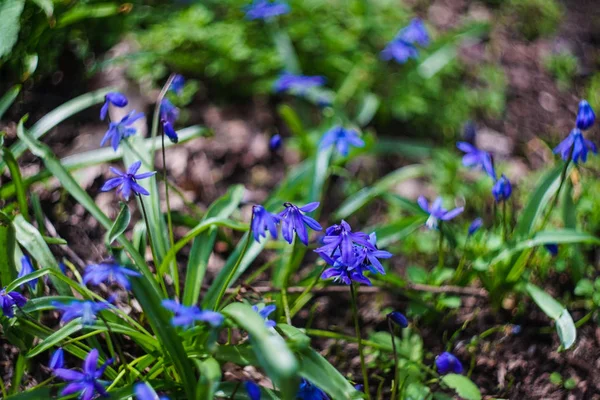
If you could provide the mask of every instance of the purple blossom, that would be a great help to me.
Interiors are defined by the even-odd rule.
[[[97,393],[107,398],[108,395],[103,384],[99,381],[105,370],[113,361],[108,359],[100,368],[97,368],[99,353],[97,349],[93,349],[87,356],[83,365],[83,372],[79,372],[74,370],[59,368],[54,370],[54,375],[66,381],[71,382],[61,391],[61,397],[80,392],[79,398],[82,400],[91,400]]]
[[[59,368],[63,368],[64,364],[64,351],[62,347],[59,347],[52,355],[50,360],[49,363],[49,367],[52,371]]]
[[[409,43],[413,44],[417,44],[423,47],[425,47],[429,45],[430,38],[424,23],[421,19],[417,18],[413,18],[408,25],[404,28],[398,33],[397,37]]]
[[[163,99],[160,106],[160,121],[163,128],[163,133],[174,143],[178,143],[178,136],[174,128],[175,123],[178,118],[179,114],[179,109],[172,104],[168,99]]]
[[[356,263],[354,244],[367,248],[372,251],[376,250],[375,246],[370,241],[369,235],[362,232],[352,232],[351,226],[346,221],[342,220],[340,224],[329,227],[326,231],[326,236],[322,237],[323,246],[314,251],[320,254],[325,254],[331,257],[338,248],[340,250],[342,262],[346,265],[352,265]]]
[[[388,61],[393,59],[400,64],[404,64],[411,58],[416,59],[419,54],[418,50],[415,45],[426,46],[429,44],[429,35],[422,20],[416,18],[410,21],[408,26],[400,30],[394,39],[388,43],[381,53],[382,59]]]
[[[289,13],[290,9],[289,5],[282,1],[254,0],[251,4],[245,7],[244,9],[246,13],[245,17],[249,20],[254,20],[258,19],[267,20],[271,19],[277,16],[282,15]]]
[[[597,155],[597,148],[595,144],[589,140],[585,139],[580,129],[574,128],[570,133],[553,151],[556,154],[560,154],[562,159],[566,161],[571,157],[575,164],[576,164],[580,161],[584,163],[587,161],[587,156],[589,151]]]
[[[21,270],[19,271],[18,278],[20,278],[30,274],[35,271],[32,264],[30,259],[27,255],[23,255],[21,259]],[[38,278],[34,278],[27,282],[32,291],[35,291],[38,283]],[[21,289],[23,286],[21,284]]]
[[[463,371],[463,367],[459,359],[451,353],[445,352],[436,357],[435,363],[439,374],[444,375],[450,373],[461,374]]]
[[[128,104],[128,100],[125,95],[118,92],[108,92],[105,97],[105,101],[100,111],[100,119],[104,121],[108,113],[110,103],[111,105],[121,108],[124,107]]]
[[[136,121],[145,116],[143,113],[136,113],[135,109],[122,118],[120,122],[116,123],[110,121],[109,128],[100,143],[100,146],[104,146],[109,140],[114,151],[117,151],[120,141],[135,134],[137,129],[131,125]]]
[[[61,323],[66,323],[80,316],[82,325],[89,325],[93,324],[97,317],[96,316],[99,312],[108,308],[109,306],[105,303],[101,303],[88,300],[82,301],[76,300],[66,304],[55,301],[51,304],[57,309],[63,312],[61,319]]]
[[[173,92],[177,95],[180,96],[185,85],[185,79],[182,75],[178,74],[176,74],[173,79],[169,88],[169,90]]]
[[[321,150],[325,149],[333,145],[335,145],[339,153],[344,156],[348,155],[350,146],[362,148],[365,144],[363,140],[359,136],[357,131],[353,129],[346,129],[341,126],[335,126],[327,131],[323,136],[320,143],[319,148]]]
[[[325,392],[311,383],[307,380],[303,378],[300,384],[300,386],[296,395],[296,399],[301,400],[329,400],[329,398]]]
[[[475,218],[477,219],[473,220],[468,229],[468,236],[472,236],[483,224],[483,220],[480,218]]]
[[[259,305],[253,305],[252,308],[255,312],[259,314],[261,318],[263,318],[265,322],[265,326],[269,328],[276,326],[276,322],[272,320],[269,319],[269,315],[274,311],[276,310],[276,306],[274,305],[262,305],[259,309]]]
[[[180,326],[184,328],[189,328],[197,321],[206,322],[213,327],[217,327],[221,325],[224,319],[223,315],[217,312],[205,310],[201,310],[196,306],[185,306],[173,300],[163,300],[162,306],[175,314],[171,321],[173,326]]]
[[[308,245],[308,234],[306,226],[316,231],[322,230],[322,228],[316,220],[304,214],[315,210],[319,206],[320,202],[313,202],[300,207],[288,202],[284,203],[285,209],[278,214],[281,219],[282,229],[282,236],[287,242],[291,244],[293,240],[293,234],[295,233],[304,245]]]
[[[426,222],[426,226],[430,229],[437,229],[440,221],[446,221],[450,220],[454,218],[463,212],[464,207],[460,207],[449,211],[443,208],[442,203],[442,198],[440,197],[437,198],[430,207],[428,201],[423,195],[418,198],[418,203],[421,208],[430,215]]]
[[[266,237],[266,232],[269,231],[273,239],[277,239],[277,225],[281,219],[278,215],[268,212],[265,208],[260,205],[254,205],[253,208],[253,215],[251,223],[251,230],[255,240],[259,243],[261,237]]]
[[[290,91],[299,94],[303,93],[310,88],[323,86],[327,80],[322,76],[310,76],[298,75],[285,72],[281,74],[274,84],[273,90],[277,93]]]
[[[507,177],[503,174],[495,183],[492,189],[492,193],[497,203],[508,200],[511,196],[512,192],[512,187],[510,182]]]
[[[579,104],[578,112],[576,120],[576,127],[581,130],[586,130],[593,126],[595,119],[595,114],[592,108],[589,103],[585,100],[581,100]]]
[[[260,400],[261,398],[261,393],[260,388],[258,385],[251,381],[245,381],[244,384],[247,393],[250,400]]]
[[[496,173],[493,164],[491,156],[488,152],[479,149],[473,145],[469,143],[465,142],[457,142],[457,147],[465,153],[462,160],[463,165],[467,167],[479,167],[483,169],[492,179],[496,179]]]
[[[276,151],[280,149],[283,141],[281,136],[278,134],[276,134],[272,136],[269,142],[269,147],[271,151]]]
[[[2,313],[8,318],[14,317],[14,306],[22,307],[26,304],[27,300],[26,298],[17,292],[12,291],[7,293],[5,289],[1,289],[0,292],[0,308],[2,309]]]
[[[134,276],[141,276],[141,274],[137,272],[115,263],[114,261],[109,260],[96,264],[87,265],[84,275],[83,280],[84,285],[91,282],[94,285],[98,285],[101,283],[116,283],[126,289],[130,289],[129,277]]]
[[[355,246],[355,252],[354,250],[355,258],[354,267],[362,266],[363,267],[374,273],[379,273],[385,276],[385,271],[379,259],[387,259],[392,257],[392,253],[383,250],[379,250],[376,245],[376,234],[372,233],[369,237],[369,241],[372,246]]]
[[[371,281],[364,275],[365,269],[361,267],[349,267],[345,265],[338,259],[333,263],[333,267],[327,269],[322,273],[321,278],[325,280],[333,278],[333,282],[346,285],[350,285],[354,282],[371,286]]]
[[[148,383],[144,382],[139,382],[134,385],[134,392],[137,400],[169,400],[168,397],[162,396],[159,397],[155,391]]]
[[[394,311],[387,314],[387,318],[393,322],[395,324],[401,327],[401,328],[405,328],[408,327],[408,321],[406,317],[401,313],[397,311]]]
[[[117,187],[119,187],[117,191],[127,202],[132,192],[136,195],[149,195],[148,191],[137,183],[137,180],[148,178],[152,176],[156,173],[155,171],[136,174],[141,165],[141,161],[137,161],[131,164],[126,173],[123,172],[118,169],[110,167],[110,170],[115,174],[119,176],[106,181],[100,190],[103,191],[109,191]]]

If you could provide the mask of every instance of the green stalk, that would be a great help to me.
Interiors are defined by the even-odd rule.
[[[570,163],[572,160],[572,150],[568,159],[565,163],[564,167],[561,174],[561,178],[560,182],[559,187],[554,197],[550,207],[539,229],[539,231],[543,230],[548,222],[553,210],[557,204],[560,196],[560,193],[563,187],[566,180],[566,176]]]
[[[366,395],[367,400],[371,399],[369,387],[368,377],[368,373],[365,361],[363,345],[358,316],[358,312],[356,294],[355,288],[353,282],[350,286],[351,298],[352,307],[354,320],[355,330],[359,351],[361,366],[362,373],[363,377],[364,391]]]
[[[282,303],[287,324],[290,325],[292,324],[291,320],[289,303],[288,302],[286,286],[288,285],[285,285],[281,290],[281,295]]]
[[[397,398],[398,379],[399,369],[399,364],[398,355],[396,350],[395,335],[395,331],[394,326],[392,320],[388,317],[388,327],[390,332],[395,365],[393,381],[392,386],[392,393],[391,400],[396,400]]]

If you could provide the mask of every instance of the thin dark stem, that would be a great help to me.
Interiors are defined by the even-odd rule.
[[[390,332],[395,365],[392,390],[392,395],[391,399],[396,400],[398,384],[399,364],[398,356],[396,348],[394,326],[392,320],[388,317],[388,327]]]
[[[369,387],[368,374],[367,368],[365,363],[364,350],[360,328],[356,294],[354,284],[351,284],[350,287],[352,308],[353,312],[354,320],[355,330],[359,351],[359,353],[363,378],[364,390],[367,400],[371,399]]]
[[[252,240],[252,236],[251,231],[248,231],[245,243],[243,248],[238,258],[235,265],[227,277],[225,283],[221,288],[218,296],[215,302],[214,311],[218,310],[220,302],[226,291],[226,290],[233,279],[249,246],[250,241]]]
[[[151,250],[154,264],[156,269],[156,273],[159,279],[159,282],[165,294],[167,292],[163,277],[161,271],[159,271],[159,265],[157,255],[153,245],[151,229],[149,224],[146,210],[143,199],[139,194],[140,205],[141,203],[142,212],[146,227],[148,236],[148,240],[150,245]]]

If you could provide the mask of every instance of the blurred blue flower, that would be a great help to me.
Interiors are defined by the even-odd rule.
[[[254,205],[253,208],[253,215],[251,223],[251,230],[253,235],[256,242],[260,242],[261,237],[266,237],[266,232],[269,231],[273,239],[277,239],[277,224],[279,223],[280,219],[278,215],[268,212],[265,208],[260,205]]]
[[[314,87],[319,87],[325,84],[326,78],[322,76],[310,76],[298,75],[286,72],[283,72],[274,83],[273,90],[277,93],[291,91],[300,94],[304,93],[308,89]]]
[[[246,13],[245,17],[249,20],[254,20],[258,19],[267,20],[277,16],[282,15],[289,13],[290,9],[289,5],[283,1],[255,0],[249,5],[243,8]]]
[[[465,141],[472,143],[475,141],[477,133],[477,128],[475,123],[471,121],[468,121],[464,124],[463,129],[463,137]]]
[[[161,396],[159,397],[155,391],[148,383],[144,382],[139,382],[134,385],[134,393],[137,399],[138,400],[170,400],[165,396]]]
[[[301,381],[299,389],[296,395],[296,399],[301,400],[330,400],[326,393],[311,383],[307,380],[303,378]]]
[[[450,220],[454,218],[463,212],[464,207],[459,207],[449,211],[442,207],[442,198],[438,197],[432,204],[430,208],[428,201],[423,195],[418,198],[418,203],[421,208],[430,215],[426,222],[426,226],[430,229],[437,229],[440,221],[446,221]]]
[[[553,244],[545,244],[544,247],[552,256],[557,256],[559,251],[558,245],[555,243],[551,243]]]
[[[62,347],[59,347],[52,355],[49,364],[49,369],[54,370],[59,368],[63,368],[64,364],[64,351]]]
[[[276,306],[274,305],[266,305],[268,306],[263,305],[260,309],[258,305],[254,305],[253,304],[252,309],[259,314],[261,318],[265,319],[265,326],[269,328],[275,327],[276,323],[276,322],[268,318],[271,313],[276,310]]]
[[[83,278],[83,283],[86,284],[90,282],[94,285],[98,285],[103,282],[108,283],[116,283],[126,289],[130,289],[129,277],[134,276],[141,276],[141,274],[118,264],[111,260],[110,260],[95,264],[88,265],[85,270]]]
[[[511,329],[511,333],[514,335],[517,335],[521,333],[522,331],[522,327],[519,325],[512,325]]]
[[[497,203],[508,200],[511,196],[512,192],[512,187],[510,182],[508,178],[503,174],[498,180],[497,180],[492,189],[492,193]]]
[[[155,171],[136,174],[141,165],[141,161],[137,161],[131,164],[126,173],[111,167],[110,169],[114,174],[118,175],[118,177],[107,180],[100,190],[103,191],[109,191],[119,186],[117,190],[126,201],[128,200],[132,192],[136,195],[149,195],[148,191],[137,183],[137,180],[148,178],[152,176],[156,173]]]
[[[465,153],[462,160],[463,165],[467,167],[481,167],[492,179],[496,179],[496,173],[493,164],[491,156],[488,152],[479,149],[473,145],[469,143],[465,142],[457,142],[457,148]]]
[[[308,245],[308,234],[306,226],[316,231],[322,230],[322,228],[316,220],[304,214],[315,210],[319,206],[320,202],[313,202],[300,207],[288,202],[284,203],[285,209],[278,214],[281,219],[282,229],[282,236],[287,242],[291,244],[293,240],[294,231],[300,240],[304,245]]]
[[[271,151],[276,151],[280,149],[282,144],[282,137],[278,134],[274,134],[270,139],[269,143],[269,147]]]
[[[424,47],[429,44],[429,35],[422,20],[416,18],[410,21],[408,26],[400,30],[399,32],[393,40],[389,42],[381,53],[381,58],[387,61],[392,59],[401,64],[405,63],[411,58],[417,59],[419,53],[415,45],[416,44]]]
[[[128,104],[128,100],[125,95],[118,92],[108,92],[105,97],[105,101],[101,109],[100,114],[100,119],[103,120],[106,118],[109,108],[110,103],[115,106],[120,108],[124,107]]]
[[[178,74],[176,74],[173,79],[169,88],[169,90],[173,92],[177,95],[180,96],[185,85],[185,79],[182,75]]]
[[[97,368],[99,353],[97,349],[93,349],[87,356],[83,365],[83,372],[79,372],[74,370],[59,368],[54,370],[54,375],[66,381],[71,382],[61,391],[61,396],[65,396],[80,392],[79,398],[82,400],[91,400],[97,394],[107,397],[108,395],[103,384],[99,381],[105,370],[108,365],[112,364],[112,360],[108,360],[99,368]]]
[[[553,151],[556,154],[560,154],[562,159],[566,161],[571,157],[575,164],[576,164],[580,161],[584,163],[587,161],[588,150],[597,155],[597,148],[595,144],[589,140],[585,139],[580,129],[574,128],[570,133]]]
[[[387,317],[389,319],[397,325],[401,327],[401,328],[405,328],[408,327],[408,321],[406,317],[401,313],[397,311],[393,311],[388,314]]]
[[[84,325],[88,325],[93,324],[97,317],[96,316],[99,312],[108,308],[107,303],[100,303],[88,300],[82,301],[76,300],[66,304],[54,300],[51,304],[57,309],[63,312],[61,319],[61,323],[66,323],[76,318],[81,317],[81,323]]]
[[[472,236],[483,224],[483,220],[481,218],[477,218],[473,220],[468,229],[468,236]]]
[[[162,304],[164,308],[174,313],[176,315],[172,318],[171,322],[173,326],[180,326],[186,328],[190,327],[197,321],[206,322],[213,327],[217,327],[221,325],[224,319],[223,315],[217,312],[205,310],[201,310],[196,306],[185,306],[173,300],[163,300]]]
[[[334,145],[336,146],[337,150],[343,157],[348,155],[350,146],[362,148],[365,144],[363,140],[359,136],[357,131],[353,129],[346,129],[341,126],[335,126],[326,132],[325,132],[320,142],[319,149],[322,150]]]
[[[121,119],[119,123],[111,122],[110,121],[109,128],[100,143],[100,146],[104,146],[109,140],[114,151],[117,151],[119,145],[122,140],[135,134],[137,128],[130,126],[136,121],[145,116],[143,113],[136,113],[136,111],[132,111]]]
[[[14,317],[14,306],[22,307],[26,304],[27,300],[26,298],[17,292],[12,291],[7,293],[5,289],[1,289],[0,292],[0,307],[4,315],[8,318]]]
[[[21,270],[19,271],[18,278],[20,278],[32,273],[35,271],[32,264],[30,259],[27,255],[23,255],[21,259]],[[32,291],[35,291],[38,283],[38,277],[27,282]],[[24,285],[19,286],[22,288]]]
[[[260,388],[258,385],[251,381],[245,381],[244,384],[247,393],[250,400],[260,400],[261,398],[261,393]]]
[[[590,128],[594,124],[595,120],[595,114],[592,108],[589,103],[585,100],[581,100],[579,104],[578,112],[576,120],[576,127],[581,130],[586,130]]]
[[[172,104],[168,99],[162,99],[160,107],[160,121],[163,128],[163,133],[174,143],[178,143],[178,136],[174,128],[175,123],[179,115],[179,109]]]
[[[463,367],[460,361],[452,354],[448,352],[445,352],[436,357],[435,363],[439,374],[444,375],[450,373],[461,374],[463,371]]]
[[[326,235],[322,239],[323,246],[316,249],[315,252],[329,255],[333,255],[336,249],[340,250],[342,262],[346,265],[351,266],[356,263],[354,244],[365,247],[373,251],[377,250],[374,245],[369,242],[369,235],[362,232],[352,232],[351,226],[346,221],[342,220],[340,224],[329,227],[326,231]]]
[[[423,47],[425,47],[429,45],[430,38],[424,23],[420,18],[414,18],[410,21],[409,25],[404,28],[398,33],[397,37],[402,39],[407,42],[413,44],[417,44]]]

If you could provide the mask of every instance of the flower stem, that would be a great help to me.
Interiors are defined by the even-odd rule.
[[[292,324],[291,320],[289,302],[288,304],[287,291],[286,286],[285,286],[281,288],[281,295],[284,312],[286,318],[286,322],[289,326]]]
[[[393,381],[392,386],[392,393],[391,400],[396,400],[398,386],[399,364],[398,355],[396,350],[395,335],[395,331],[394,326],[392,320],[388,317],[388,327],[390,332],[395,365]]]
[[[142,197],[138,195],[139,196],[142,212],[146,227],[148,236],[148,239],[151,250],[154,263],[159,282],[165,294],[167,293],[166,286],[160,270],[159,269],[159,265],[157,261],[158,259],[153,245],[151,229],[149,224],[146,210],[144,202]]]
[[[168,230],[169,236],[170,248],[174,248],[174,238],[172,221],[171,212],[169,192],[169,188],[167,176],[166,158],[165,151],[165,146],[164,131],[161,137],[162,158],[163,166],[163,174],[165,190],[165,196],[167,208],[167,220]],[[176,296],[179,297],[180,288],[179,285],[179,274],[176,262],[172,262],[171,265],[172,265],[171,272],[173,278]]]
[[[155,155],[155,143],[154,139],[158,132],[158,127],[160,112],[160,105],[171,85],[174,78],[175,78],[176,74],[171,74],[168,79],[158,96],[152,120],[151,135],[152,140],[151,155]],[[151,163],[154,164],[153,157],[151,158]]]
[[[504,242],[507,242],[508,238],[507,216],[507,200],[502,201],[502,214],[503,234],[503,238]]]
[[[366,395],[367,400],[371,399],[369,387],[367,367],[365,362],[364,351],[358,316],[357,300],[356,295],[354,284],[350,284],[351,299],[355,329],[359,351],[359,353],[363,378],[364,391]]]
[[[442,224],[440,221],[439,226],[439,233],[438,254],[438,260],[437,269],[440,270],[443,266],[444,262],[443,241],[444,237],[442,229]]]
[[[252,235],[250,230],[249,230],[246,238],[244,246],[233,268],[228,275],[224,284],[221,288],[218,296],[215,303],[213,310],[216,311],[218,310],[220,302],[224,295],[228,287],[236,273],[247,250],[252,239]],[[250,226],[252,226],[252,222],[251,220]],[[254,219],[254,213],[252,217]]]
[[[569,166],[572,159],[572,155],[571,153],[562,170],[560,184],[546,215],[539,229],[540,231],[544,229],[549,220],[551,214],[556,205],[557,205],[561,190],[566,180],[567,171]]]

